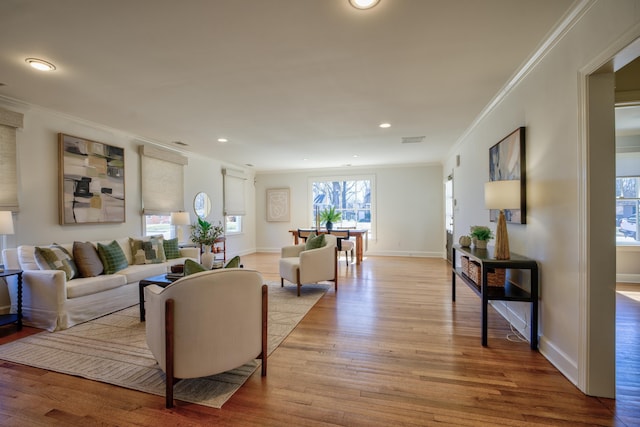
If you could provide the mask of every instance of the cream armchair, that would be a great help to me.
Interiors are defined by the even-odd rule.
[[[286,246],[281,249],[281,258],[279,262],[279,270],[281,278],[281,286],[284,286],[284,279],[297,285],[297,293],[300,297],[300,289],[303,284],[315,283],[326,280],[333,281],[336,292],[338,287],[337,270],[337,241],[336,237],[330,234],[324,234],[326,245],[320,248],[305,250],[305,244],[301,244],[293,246]]]
[[[262,358],[262,376],[267,374],[267,288],[259,272],[247,269],[233,268],[202,272],[187,276],[164,288],[154,285],[145,287],[146,325],[146,341],[151,352],[166,375],[166,408],[173,407],[173,385],[180,379],[204,377],[234,369],[256,358]]]

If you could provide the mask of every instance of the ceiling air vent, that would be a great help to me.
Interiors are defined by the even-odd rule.
[[[420,143],[424,142],[425,136],[415,136],[411,137],[402,137],[401,143],[404,144],[409,144]]]

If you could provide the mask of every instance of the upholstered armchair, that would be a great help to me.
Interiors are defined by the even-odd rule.
[[[286,246],[281,249],[281,258],[279,262],[279,270],[281,278],[281,286],[284,286],[284,279],[297,285],[297,293],[299,297],[302,284],[315,283],[326,280],[334,282],[334,287],[336,291],[338,287],[337,270],[337,241],[336,237],[330,234],[322,234],[325,244],[321,247],[313,249],[307,249],[309,243],[309,239],[306,243],[290,246]]]
[[[164,288],[154,285],[145,287],[146,325],[146,339],[148,346],[161,368],[166,374],[166,408],[173,407],[173,386],[180,379],[204,377],[234,369],[256,358],[262,358],[262,376],[267,375],[267,289],[259,272],[247,269],[233,268],[201,272],[184,277]]]

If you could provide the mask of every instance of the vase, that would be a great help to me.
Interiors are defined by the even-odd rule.
[[[204,245],[203,248],[203,253],[202,253],[200,262],[203,267],[207,269],[212,269],[214,263],[215,257],[214,253],[212,253],[212,249],[210,245]]]
[[[330,231],[333,229],[333,223],[330,221],[326,221],[326,228],[329,232]]]
[[[474,239],[473,241],[475,249],[487,249],[487,240],[482,240]]]

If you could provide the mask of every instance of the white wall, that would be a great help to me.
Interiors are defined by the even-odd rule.
[[[376,218],[376,228],[373,234],[375,239],[370,239],[366,255],[444,257],[444,241],[443,190],[442,169],[440,165],[408,165],[395,167],[332,169],[314,170],[285,173],[260,173],[256,175],[256,219],[257,223],[256,242],[259,251],[278,252],[282,246],[291,244],[292,237],[288,230],[310,226],[313,215],[309,184],[312,180],[329,176],[370,175],[375,176],[375,191],[376,209],[373,214]],[[287,222],[266,222],[266,190],[270,188],[281,188],[289,187],[291,191],[291,220]]]
[[[75,241],[102,240],[116,237],[141,235],[142,231],[140,180],[140,163],[138,147],[144,143],[132,135],[94,123],[87,122],[51,111],[0,99],[1,107],[24,114],[24,128],[17,131],[18,180],[20,211],[14,217],[15,234],[7,237],[7,247],[16,247],[22,244],[39,244],[46,245],[56,242],[64,243]],[[58,133],[64,133],[125,148],[125,178],[126,222],[116,224],[84,225],[58,225]],[[222,181],[221,167],[229,166],[216,160],[183,152],[189,159],[189,163],[185,168],[185,195],[184,210],[191,213],[191,218],[194,222],[193,199],[198,191],[205,191],[212,199],[212,211],[207,220],[214,221],[223,220]],[[245,187],[248,215],[244,218],[245,232],[227,238],[227,256],[252,252],[255,247],[255,194],[253,186],[253,172],[245,170],[248,178]],[[8,310],[9,300],[5,287],[0,287],[0,312]]]
[[[528,210],[527,225],[508,225],[511,250],[538,260],[541,270],[540,351],[573,382],[586,392],[588,387],[581,379],[583,353],[578,341],[583,327],[580,316],[585,291],[580,264],[581,238],[581,201],[579,197],[584,174],[581,161],[582,140],[580,114],[584,109],[581,103],[579,73],[622,36],[630,38],[629,32],[640,36],[640,3],[636,1],[593,2],[585,14],[517,86],[461,140],[444,165],[445,174],[455,170],[455,197],[458,203],[455,212],[455,239],[468,232],[469,225],[488,222],[488,213],[483,208],[483,184],[488,178],[488,148],[519,126],[526,126],[526,138]],[[529,304],[508,304],[512,311],[523,321],[528,317]],[[607,290],[607,299],[614,298],[614,278],[610,282],[590,284]],[[461,154],[461,167],[455,167],[455,154]],[[607,171],[615,166],[607,164],[602,166]],[[610,205],[603,204],[602,209],[612,209]]]

